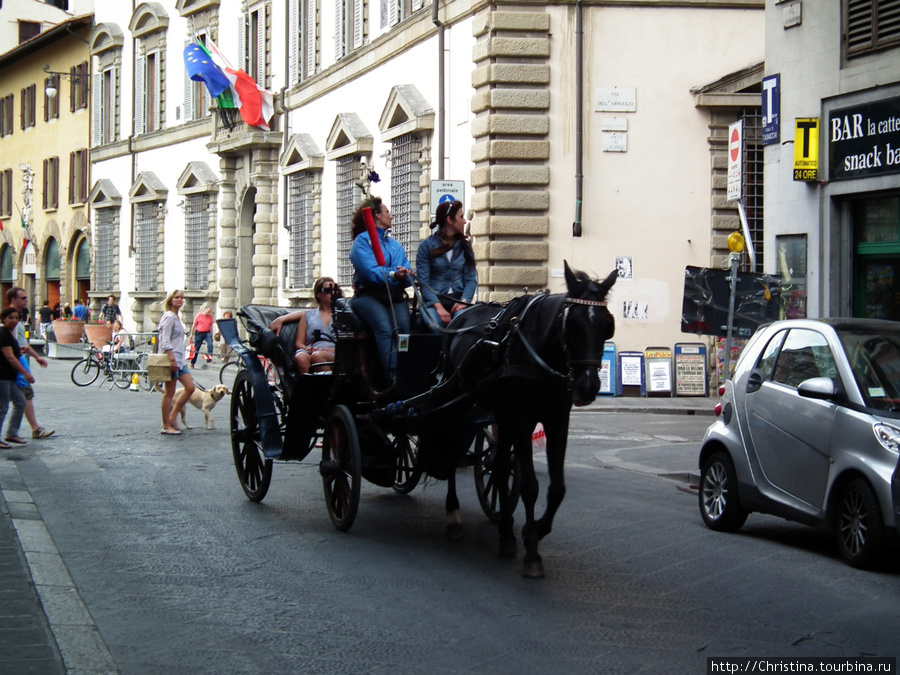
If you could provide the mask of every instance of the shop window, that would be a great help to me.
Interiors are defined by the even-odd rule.
[[[781,277],[781,307],[779,313],[779,318],[784,319],[805,318],[807,314],[807,234],[783,235],[776,236],[776,248],[778,255],[778,272]]]

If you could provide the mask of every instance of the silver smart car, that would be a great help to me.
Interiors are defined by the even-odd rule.
[[[887,543],[897,539],[897,520],[900,513],[900,475],[896,475],[900,448],[900,322],[855,319],[783,320],[759,328],[746,346],[736,366],[733,378],[720,388],[721,399],[716,408],[717,418],[704,435],[699,460],[700,471],[699,506],[706,525],[716,531],[737,531],[751,512],[762,512],[833,531],[845,562],[863,569],[877,564]]]

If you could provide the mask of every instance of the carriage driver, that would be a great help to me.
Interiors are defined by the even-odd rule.
[[[353,311],[368,325],[374,336],[385,374],[392,380],[396,371],[396,352],[394,348],[395,334],[406,334],[410,332],[410,320],[409,309],[405,288],[410,285],[411,266],[403,246],[389,235],[392,219],[389,209],[379,197],[367,197],[354,213],[351,220],[353,241],[350,256],[354,269],[353,282],[354,286]],[[367,207],[371,208],[377,236],[384,256],[385,266],[378,265],[369,233],[366,228],[363,210]]]

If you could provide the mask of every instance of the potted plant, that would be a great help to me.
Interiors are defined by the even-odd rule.
[[[97,349],[101,349],[109,343],[112,339],[112,331],[111,327],[106,321],[100,320],[91,320],[85,324],[84,331],[88,339]]]
[[[82,320],[69,317],[57,319],[53,321],[53,333],[58,344],[77,344],[81,339],[86,322]]]

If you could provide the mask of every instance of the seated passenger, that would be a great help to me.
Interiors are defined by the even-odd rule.
[[[334,356],[335,337],[332,326],[333,310],[333,300],[342,297],[340,288],[331,277],[322,277],[315,282],[313,289],[318,308],[303,309],[278,317],[268,327],[278,336],[285,324],[298,322],[293,360],[298,372],[304,374],[311,371],[320,372],[330,371]]]
[[[354,287],[353,310],[367,325],[373,334],[384,370],[389,379],[393,379],[396,370],[397,356],[397,335],[410,333],[409,308],[405,288],[410,285],[410,263],[402,244],[388,236],[392,222],[392,217],[387,206],[377,197],[367,197],[352,215],[352,233],[354,238],[350,254],[354,270],[353,281]],[[378,264],[365,223],[363,211],[366,207],[371,208],[378,238],[385,262],[383,266]]]
[[[465,235],[466,220],[463,213],[463,204],[458,201],[447,201],[437,207],[435,219],[431,226],[435,232],[419,244],[416,259],[416,275],[420,285],[424,302],[422,314],[431,329],[437,331],[448,324],[456,313],[467,308],[473,300],[477,285],[477,278],[474,255],[471,245]]]
[[[104,345],[100,350],[105,353],[123,353],[128,351],[129,345],[128,335],[119,320],[115,320],[112,324],[111,332],[112,336],[111,344]]]

